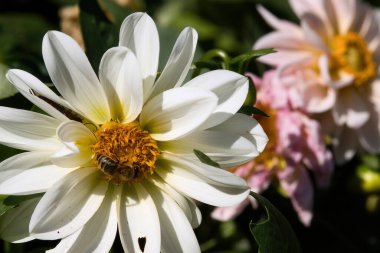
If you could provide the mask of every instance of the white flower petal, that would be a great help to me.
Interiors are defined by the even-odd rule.
[[[76,168],[64,168],[53,165],[41,165],[32,168],[24,169],[16,169],[16,171],[12,171],[12,175],[5,179],[1,178],[0,183],[0,193],[8,195],[25,195],[43,192],[47,191],[51,187],[58,181]]]
[[[212,91],[218,98],[218,104],[212,115],[210,117],[202,126],[203,129],[215,126],[225,121],[237,112],[243,104],[246,98],[248,91],[248,83],[249,85],[248,78],[234,72],[225,70],[214,70],[216,71],[211,71],[196,77],[184,85],[184,87],[196,87]]]
[[[182,31],[177,40],[173,48],[170,56],[164,69],[155,84],[152,96],[154,96],[166,90],[176,87],[180,86],[185,78],[190,68],[193,59],[197,41],[198,36],[196,31],[194,29],[187,27]]]
[[[236,204],[244,200],[247,196],[249,192],[249,188],[246,184],[244,180],[237,176],[224,170],[195,161],[193,159],[189,160],[166,153],[162,153],[157,163],[156,171],[163,179],[166,182],[177,190],[192,198],[205,203],[216,206],[228,206]]]
[[[103,57],[100,66],[100,72],[99,74],[100,80],[105,89],[111,107],[112,119],[118,119],[126,123],[135,120],[141,111],[143,103],[143,85],[138,62],[132,51],[124,47],[115,47],[108,50]]]
[[[63,239],[61,241],[53,250],[46,251],[50,253],[65,253],[88,252],[98,253],[109,252],[113,244],[117,231],[117,221],[116,200],[111,186],[99,209],[83,228]]]
[[[142,76],[144,80],[144,102],[148,97],[152,90],[153,84],[155,80],[158,67],[159,53],[159,40],[157,28],[153,20],[145,13],[133,13],[127,17],[121,25],[120,34],[119,46],[123,46],[129,48],[135,54],[139,64]]]
[[[173,153],[182,155],[189,158],[197,159],[193,151],[195,149],[203,152],[213,160],[218,163],[224,168],[226,168],[244,163],[259,155],[257,148],[250,140],[240,134],[222,131],[203,130],[205,131],[196,132],[178,140],[165,142],[160,145],[163,151],[167,151]]]
[[[32,152],[27,152],[16,155],[9,158],[0,163],[0,194],[10,194],[14,195],[23,194],[30,194],[38,192],[43,192],[53,184],[57,180],[66,173],[71,171],[60,168],[58,168],[52,165],[46,166],[51,152],[43,151],[34,151]],[[36,178],[34,173],[39,173]],[[41,174],[43,179],[45,180],[41,180]]]
[[[263,151],[268,141],[268,137],[261,126],[256,119],[240,113],[237,113],[232,117],[228,120],[217,126],[209,130],[216,130],[230,132],[239,134],[247,138],[255,144],[259,152]]]
[[[35,207],[40,199],[41,198],[32,198],[34,199],[27,200],[21,203],[16,207],[2,215],[0,218],[0,237],[5,240],[14,243],[21,243],[29,241],[34,239],[29,232],[29,225],[28,221],[29,221],[31,217]]]
[[[14,84],[17,89],[29,100],[34,104],[52,116],[60,120],[67,120],[68,118],[64,113],[58,110],[50,104],[45,100],[47,99],[56,103],[64,108],[70,108],[64,100],[58,96],[50,89],[38,79],[32,75],[22,70],[14,69],[10,69],[7,74],[7,78],[10,82]],[[37,92],[38,96],[35,96]],[[45,99],[41,99],[42,96]]]
[[[160,143],[160,148],[165,151],[180,154],[185,157],[197,159],[193,151],[195,149],[199,150],[206,154],[213,160],[220,164],[224,168],[228,168],[234,166],[239,165],[248,161],[259,155],[264,149],[268,141],[268,138],[261,126],[256,120],[246,115],[240,114],[236,114],[228,120],[216,127],[206,130],[195,132],[183,138],[177,140]]]
[[[162,239],[161,248],[161,252],[165,253],[178,252],[191,253],[200,252],[199,245],[192,228],[182,209],[178,205],[171,197],[163,192],[156,189],[157,188],[152,186],[148,188],[150,193],[157,207],[158,214],[161,222],[161,233]]]
[[[4,107],[0,107],[0,143],[12,147],[25,150],[54,150],[59,143],[55,137],[55,133],[56,129],[61,122],[56,119],[44,115],[30,111],[16,109]]]
[[[155,175],[152,175],[151,180],[154,185],[167,193],[181,208],[188,219],[191,223],[193,227],[195,227],[199,226],[202,217],[200,211],[192,200],[185,197],[174,189],[169,185],[164,182],[163,182],[161,178]]]
[[[93,215],[97,211],[103,200],[109,184],[104,180],[99,180],[99,175],[96,169],[92,168],[80,168],[67,175],[51,187],[45,194],[37,206],[35,211],[32,216],[30,224],[30,231],[34,237],[40,239],[51,240],[63,238],[73,233],[84,226]]]
[[[86,127],[82,124],[78,122],[74,121],[66,121],[59,126],[57,130],[57,135],[63,144],[61,148],[54,153],[51,158],[53,163],[62,167],[77,167],[82,165],[86,163],[92,159],[93,153],[91,147],[96,141],[94,134]]]
[[[47,151],[33,151],[31,152],[26,152],[15,155],[6,159],[0,163],[0,178],[3,180],[9,179],[11,177],[17,174],[21,171],[29,169],[35,167],[44,163],[50,160],[49,156],[50,156],[51,152]]]
[[[110,119],[110,112],[107,99],[101,85],[86,56],[83,51],[73,39],[63,33],[55,31],[50,31],[44,36],[43,43],[43,57],[50,76],[57,89],[68,102],[89,119],[98,124],[103,123]]]
[[[187,87],[180,87],[182,88],[173,89],[163,92],[147,102],[147,103],[144,107],[140,116],[140,123],[142,127],[150,133],[153,138],[160,141],[171,140],[181,137],[193,131],[205,121],[215,109],[217,102],[217,97],[211,92],[197,88]]]
[[[187,198],[190,210],[192,214],[192,220],[190,221],[193,228],[197,228],[201,223],[202,219],[202,215],[201,212],[194,201],[191,199]]]
[[[136,252],[159,252],[161,243],[160,224],[159,218],[156,209],[156,207],[151,197],[143,186],[138,184],[128,186],[122,186],[118,203],[118,219],[119,233],[124,250],[131,253]],[[145,237],[145,244],[140,246]]]

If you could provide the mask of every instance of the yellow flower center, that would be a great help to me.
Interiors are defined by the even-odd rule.
[[[156,141],[152,139],[148,132],[143,130],[137,122],[133,122],[126,124],[119,123],[112,121],[101,126],[95,134],[97,141],[93,146],[94,160],[97,165],[99,170],[103,172],[104,178],[118,184],[141,182],[147,176],[153,174],[157,157],[160,154]]]
[[[357,87],[367,83],[369,81],[375,76],[376,72],[376,68],[371,51],[369,50],[367,45],[364,39],[358,34],[353,32],[350,32],[344,35],[338,35],[334,37],[331,45],[332,53],[330,69],[331,73],[333,77],[337,75],[339,71],[343,71],[348,73],[354,76],[354,83]]]

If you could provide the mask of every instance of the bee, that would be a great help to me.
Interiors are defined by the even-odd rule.
[[[113,176],[117,171],[119,166],[118,166],[117,162],[112,159],[111,158],[104,155],[99,155],[97,158],[98,165],[100,166],[100,170],[104,173],[109,176]]]
[[[123,180],[121,181],[129,181],[133,179],[137,178],[138,174],[138,170],[136,166],[126,165],[127,166],[120,167],[120,172],[119,170],[120,178],[121,179]]]
[[[133,166],[129,164],[124,165],[120,165],[115,161],[111,158],[105,155],[100,155],[97,157],[97,161],[101,171],[108,176],[113,178],[117,181],[125,181],[123,182],[129,181],[138,177],[139,175],[139,171],[140,167],[138,165],[134,166]]]

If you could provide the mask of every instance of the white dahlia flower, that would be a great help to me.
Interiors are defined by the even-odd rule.
[[[16,242],[21,242],[33,239],[51,240],[62,239],[53,252],[109,252],[118,231],[125,252],[200,252],[199,245],[192,229],[200,224],[202,215],[192,199],[216,206],[231,206],[247,198],[250,189],[242,179],[226,171],[200,162],[194,154],[193,149],[199,149],[223,167],[228,167],[246,162],[259,154],[267,143],[267,137],[258,123],[250,117],[236,113],[243,103],[248,91],[248,81],[246,77],[226,70],[211,71],[182,84],[192,62],[198,34],[191,28],[184,29],[177,40],[166,65],[160,76],[156,79],[159,51],[159,41],[156,26],[148,14],[136,13],[126,18],[121,28],[119,46],[109,49],[100,61],[99,80],[84,53],[74,40],[62,33],[54,31],[48,32],[43,39],[43,57],[49,74],[61,97],[56,94],[35,77],[21,70],[9,70],[7,77],[23,95],[49,115],[0,106],[0,143],[26,151],[0,163],[0,194],[21,195],[44,193],[42,197],[23,203],[1,219],[0,232],[3,238]]]

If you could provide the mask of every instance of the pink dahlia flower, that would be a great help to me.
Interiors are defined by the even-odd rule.
[[[262,7],[258,8],[263,17],[275,30],[258,40],[254,48],[274,47],[279,53],[262,56],[261,61],[276,67],[280,76],[285,71],[294,71],[303,72],[301,81],[293,85],[302,90],[304,107],[310,113],[324,113],[323,117],[319,117],[323,126],[331,119],[335,125],[330,133],[332,137],[337,161],[342,162],[349,160],[358,150],[363,149],[372,153],[380,153],[380,101],[379,97],[380,87],[379,69],[380,57],[380,28],[377,15],[373,8],[358,0],[290,0],[291,6],[300,20],[300,25],[278,19]]]
[[[313,173],[317,186],[322,187],[328,186],[331,173],[333,169],[332,156],[325,146],[320,133],[320,127],[318,122],[309,118],[300,110],[294,109],[299,105],[299,101],[292,89],[288,89],[277,80],[275,71],[270,71],[264,74],[263,81],[251,75],[257,88],[257,107],[268,113],[271,117],[256,117],[269,137],[269,141],[263,152],[255,159],[243,165],[230,169],[236,174],[246,179],[248,184],[254,192],[263,192],[275,178],[279,185],[280,192],[289,197],[302,223],[306,225],[310,224],[312,218],[313,198],[313,184],[309,174]],[[215,209],[211,216],[220,220],[228,220],[240,214],[246,205],[250,203],[254,204],[253,199],[248,199],[244,202],[232,207]]]

